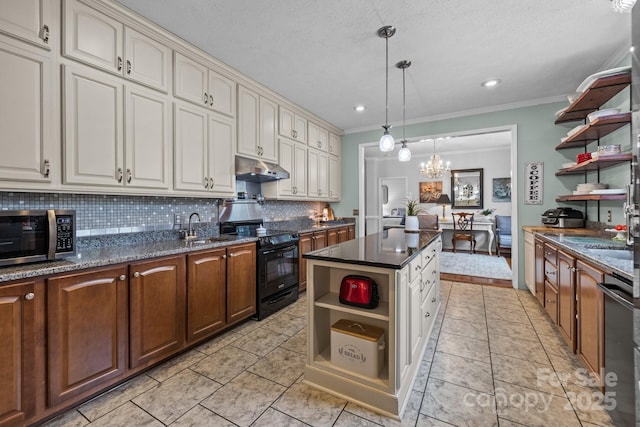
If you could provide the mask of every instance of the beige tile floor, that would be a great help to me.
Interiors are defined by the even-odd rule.
[[[357,405],[314,389],[302,383],[306,349],[306,297],[262,322],[250,321],[129,381],[121,386],[71,410],[50,422],[46,426],[306,426],[522,426],[607,426],[612,424],[606,412],[599,407],[597,392],[585,385],[584,366],[569,350],[535,299],[526,291],[442,281],[443,303],[415,382],[408,406],[401,423],[379,415]]]

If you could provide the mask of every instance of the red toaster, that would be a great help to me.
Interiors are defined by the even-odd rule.
[[[378,307],[379,296],[376,282],[371,278],[365,276],[353,275],[347,275],[342,279],[340,289],[339,299],[340,303],[367,309],[372,309]]]

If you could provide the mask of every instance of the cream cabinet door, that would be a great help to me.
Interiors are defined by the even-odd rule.
[[[308,198],[315,199],[321,199],[328,198],[328,155],[318,150],[312,149],[308,149]]]
[[[409,333],[410,353],[410,360],[412,364],[416,359],[420,348],[422,332],[423,319],[421,305],[422,300],[421,295],[421,289],[420,275],[418,274],[416,278],[409,284],[410,294],[410,303],[409,307],[410,315]]]
[[[64,122],[63,152],[65,160],[63,182],[67,184],[102,186],[121,186],[124,179],[123,160],[123,88],[121,80],[99,71],[84,67],[64,66],[63,108]]]
[[[170,182],[170,154],[172,146],[172,141],[170,127],[171,114],[169,101],[167,97],[154,91],[129,84],[125,89],[125,109],[126,119],[125,142],[125,182],[127,187],[140,187],[147,188],[168,189]]]
[[[286,108],[287,107],[279,106],[279,131],[280,135],[290,138],[300,142],[307,142],[307,120],[303,117]]]
[[[316,148],[322,151],[328,151],[329,147],[328,138],[328,131],[320,126],[312,122],[308,122],[308,145],[311,147]]]
[[[123,24],[75,0],[68,0],[63,2],[63,20],[64,24],[63,35],[63,55],[122,76],[123,64]]]
[[[300,144],[294,144],[294,165],[290,174],[292,175],[294,182],[294,195],[297,197],[303,197],[307,196],[307,153],[308,151],[306,147]]]
[[[0,63],[2,67],[0,82],[0,146],[0,180],[46,182],[50,182],[50,157],[53,152],[50,109],[51,83],[51,66],[48,57],[0,42]]]
[[[295,114],[294,117],[294,124],[295,140],[306,143],[307,141],[307,128],[308,124],[307,120],[303,117],[299,115]]]
[[[260,98],[258,94],[243,87],[238,87],[238,135],[237,150],[238,154],[245,155],[254,158],[258,156],[259,150],[258,151],[259,144],[258,140],[259,136],[258,130]]]
[[[53,20],[51,7],[53,3],[49,0],[2,0],[0,3],[0,31],[22,40],[50,50],[50,27]]]
[[[331,154],[339,156],[341,153],[341,137],[337,135],[330,132],[329,133],[329,145],[328,152]]]
[[[259,135],[260,157],[262,159],[275,162],[278,158],[277,143],[277,132],[278,108],[276,103],[264,97],[260,97],[259,102],[259,115],[260,119],[259,126]]]
[[[295,171],[295,146],[299,144],[287,139],[279,139],[279,159],[278,164],[290,173],[290,179],[281,180],[273,184],[277,185],[277,195],[280,197],[293,197],[295,194],[295,182],[296,178]]]
[[[234,119],[221,115],[210,113],[208,120],[208,133],[209,171],[210,183],[209,190],[217,194],[226,195],[235,193],[235,166],[234,155],[235,133],[236,128]]]
[[[396,363],[398,364],[397,369],[401,383],[405,383],[407,376],[410,372],[411,363],[410,346],[410,312],[409,308],[410,300],[410,289],[408,279],[408,266],[396,272],[396,287],[397,291],[396,296],[397,332],[397,356]]]
[[[207,134],[208,116],[206,111],[201,108],[189,106],[179,103],[174,103],[174,187],[178,190],[201,191],[208,191],[209,186],[208,173],[208,138]]]
[[[328,176],[329,184],[329,199],[334,200],[339,200],[341,196],[340,189],[341,184],[340,165],[340,158],[336,156],[329,155],[329,178]]]
[[[208,83],[209,107],[218,112],[235,118],[236,112],[236,82],[209,69],[208,76]]]
[[[199,105],[206,106],[209,101],[209,94],[207,93],[208,77],[208,68],[177,52],[176,51],[174,61],[175,66],[174,77],[174,95],[179,98]]]
[[[130,79],[161,91],[167,94],[169,87],[169,79],[171,56],[171,50],[167,47],[144,35],[130,28],[125,28],[125,63],[124,67],[125,76]]]

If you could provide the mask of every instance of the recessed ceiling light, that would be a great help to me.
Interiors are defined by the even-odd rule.
[[[493,87],[498,85],[501,81],[500,79],[491,79],[483,82],[481,84],[482,87]]]
[[[354,110],[358,112],[362,112],[367,108],[363,105],[358,105],[354,107]]]

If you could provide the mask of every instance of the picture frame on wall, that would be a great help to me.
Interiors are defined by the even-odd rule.
[[[510,176],[505,178],[493,178],[492,195],[492,202],[511,202],[511,180]]]
[[[426,182],[419,182],[419,203],[435,203],[438,199],[442,193],[443,187],[443,181],[430,181]]]

